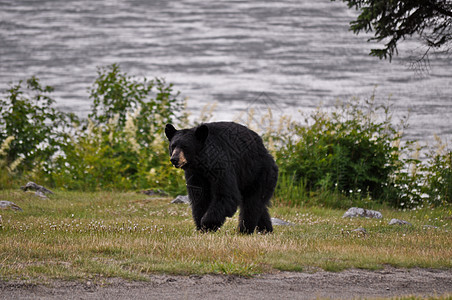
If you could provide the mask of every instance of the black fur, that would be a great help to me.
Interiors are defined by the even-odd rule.
[[[197,229],[204,231],[214,231],[220,228],[228,217],[232,217],[240,206],[239,231],[243,233],[253,233],[256,229],[260,232],[272,232],[272,226],[268,208],[278,179],[278,169],[273,158],[264,147],[262,140],[256,133],[244,126],[231,122],[204,123],[196,128],[177,130],[170,124],[166,125],[165,132],[170,143],[169,148],[171,154],[179,155],[182,151],[187,163],[181,166],[184,170],[189,197],[191,201],[192,213]],[[179,157],[172,155],[171,162],[179,161]]]

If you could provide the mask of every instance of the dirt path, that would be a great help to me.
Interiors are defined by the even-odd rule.
[[[260,275],[250,279],[228,276],[207,275],[203,276],[184,276],[152,275],[149,282],[131,282],[119,279],[109,279],[105,284],[94,284],[90,282],[60,281],[54,281],[46,285],[35,285],[24,282],[6,282],[0,281],[0,299],[149,299],[244,299],[303,299],[336,298],[346,299],[357,298],[391,297],[406,295],[430,296],[452,295],[452,270],[411,269],[407,270],[388,268],[379,271],[351,270],[338,273],[334,273],[322,271],[315,273],[301,273],[283,272],[276,274]]]

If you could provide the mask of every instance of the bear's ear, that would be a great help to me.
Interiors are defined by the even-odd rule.
[[[206,139],[208,135],[208,128],[205,124],[201,124],[197,129],[196,127],[195,136],[199,141],[204,142]]]
[[[166,124],[165,131],[165,133],[169,141],[171,141],[171,140],[174,136],[177,131],[173,125],[171,124]]]

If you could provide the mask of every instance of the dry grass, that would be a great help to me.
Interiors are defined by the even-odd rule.
[[[186,205],[169,204],[169,199],[152,199],[142,194],[132,193],[79,193],[59,192],[48,199],[40,199],[31,194],[10,190],[0,192],[0,200],[10,200],[23,208],[22,212],[7,210],[0,211],[2,218],[0,253],[0,278],[5,279],[83,278],[121,277],[131,279],[146,279],[146,275],[153,273],[194,274],[216,273],[249,276],[258,273],[278,270],[309,271],[321,268],[326,270],[337,271],[348,268],[378,269],[388,265],[399,267],[452,268],[451,209],[428,209],[406,212],[383,209],[384,220],[364,219],[341,219],[344,211],[315,208],[302,208],[274,207],[270,210],[273,216],[292,222],[296,226],[276,227],[274,234],[245,236],[236,233],[237,217],[229,219],[220,232],[203,234],[196,231],[192,222],[190,208]],[[398,218],[411,222],[413,226],[389,226],[390,218]],[[366,234],[352,231],[360,227],[366,228]],[[429,224],[436,227],[423,227]]]

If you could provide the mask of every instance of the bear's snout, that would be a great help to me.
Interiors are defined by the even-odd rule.
[[[173,165],[173,166],[177,167],[179,159],[177,158],[171,157],[171,159],[170,160]]]
[[[181,168],[187,164],[188,162],[185,157],[184,152],[179,148],[175,148],[171,156],[170,160],[173,165],[177,168]]]

